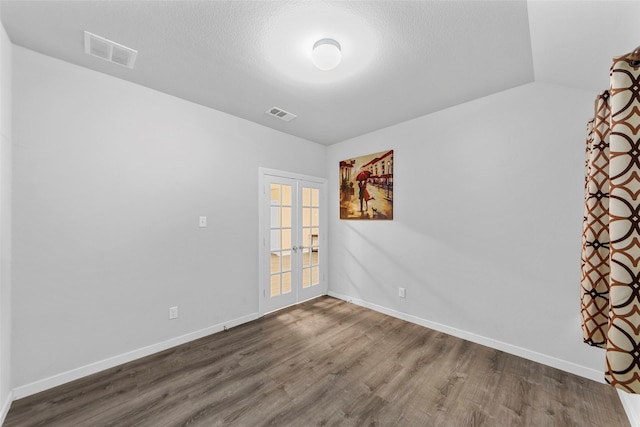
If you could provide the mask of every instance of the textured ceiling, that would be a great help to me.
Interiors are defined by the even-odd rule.
[[[529,82],[537,80],[598,90],[607,84],[607,73],[611,57],[628,51],[640,43],[638,22],[640,2],[446,1],[360,1],[356,2],[264,1],[54,1],[1,0],[2,22],[14,44],[136,83],[323,144],[330,144]],[[84,29],[140,51],[133,71],[83,54]],[[335,70],[327,73],[314,69],[308,57],[312,43],[322,37],[335,37],[343,46],[343,63]],[[274,105],[299,116],[288,124],[264,113]],[[576,64],[585,68],[576,74]],[[601,17],[616,16],[606,21]]]

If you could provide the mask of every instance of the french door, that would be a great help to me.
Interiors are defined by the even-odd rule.
[[[262,174],[261,185],[261,207],[260,296],[261,300],[260,309],[262,314],[283,308],[327,293],[325,274],[325,237],[324,214],[325,184],[323,180],[280,172],[271,172]]]

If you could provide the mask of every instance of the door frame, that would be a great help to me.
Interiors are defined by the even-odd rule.
[[[328,251],[327,246],[328,241],[327,236],[328,215],[327,202],[327,179],[323,178],[274,169],[259,167],[258,170],[259,177],[258,181],[259,203],[259,239],[258,243],[259,273],[258,284],[259,316],[266,314],[266,294],[270,265],[266,263],[264,252],[266,245],[266,233],[270,231],[264,228],[266,216],[271,214],[267,209],[267,202],[270,201],[270,193],[266,189],[266,183],[265,176],[272,176],[313,182],[321,185],[320,196],[320,229],[319,244],[322,249],[322,259],[320,263],[320,294],[325,295],[328,293],[327,270]],[[294,304],[297,304],[304,301],[298,301]]]

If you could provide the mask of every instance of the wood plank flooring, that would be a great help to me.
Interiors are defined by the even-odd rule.
[[[58,387],[13,403],[4,426],[306,426],[630,426],[614,389],[598,383],[328,297],[322,297],[270,315],[252,322]]]

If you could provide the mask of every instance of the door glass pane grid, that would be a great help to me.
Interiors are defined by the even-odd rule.
[[[277,301],[288,301],[283,304],[291,303],[290,297],[297,295],[305,298],[314,294],[312,288],[320,284],[320,261],[319,257],[320,247],[320,189],[296,183],[292,185],[287,182],[279,182],[271,181],[271,195],[269,213],[271,218],[269,235],[271,239],[270,292],[274,302],[272,307],[277,307]],[[303,288],[307,288],[304,294],[298,294]]]
[[[303,288],[307,288],[313,286],[319,285],[319,266],[314,266],[307,268],[303,268],[302,272],[303,280]]]
[[[304,289],[319,284],[319,215],[319,189],[302,187],[302,240],[304,249],[302,255],[302,285]]]
[[[304,254],[303,259],[302,275],[303,277],[303,287],[305,288],[319,284],[319,253],[314,251],[310,251]]]
[[[271,241],[270,296],[273,297],[292,292],[291,253],[292,228],[291,219],[291,185],[278,184],[272,183],[270,190],[271,195],[270,204],[271,223],[270,235]]]

